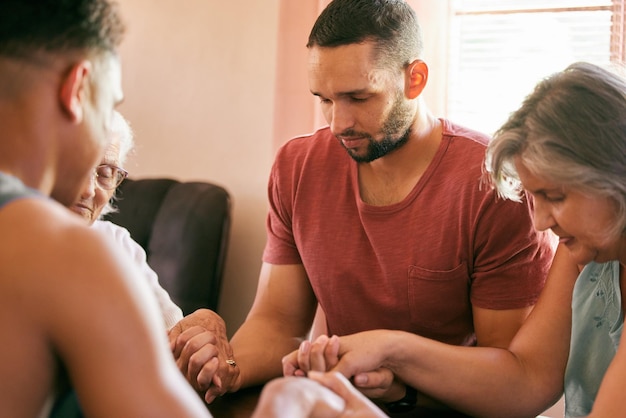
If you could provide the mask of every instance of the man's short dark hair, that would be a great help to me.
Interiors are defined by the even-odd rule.
[[[66,52],[79,50],[99,52],[114,51],[121,41],[125,30],[124,25],[117,11],[117,5],[109,0],[0,0],[0,55],[16,57],[26,57],[38,52]]]
[[[415,12],[405,0],[333,0],[322,12],[316,21],[310,33],[307,47],[319,46],[324,47],[332,47],[373,41],[377,44],[378,56],[395,64],[400,63],[403,67],[422,56],[423,42],[420,27]]]

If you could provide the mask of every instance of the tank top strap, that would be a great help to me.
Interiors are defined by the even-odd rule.
[[[25,197],[33,197],[42,196],[41,193],[36,190],[27,187],[17,178],[11,175],[1,172],[0,173],[0,207],[13,200]]]

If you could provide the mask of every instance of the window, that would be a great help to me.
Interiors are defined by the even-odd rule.
[[[451,38],[447,111],[448,117],[455,122],[491,134],[505,121],[510,113],[518,108],[523,99],[540,79],[576,61],[587,61],[601,65],[624,61],[624,0],[452,0]]]

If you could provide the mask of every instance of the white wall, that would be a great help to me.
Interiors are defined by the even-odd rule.
[[[120,0],[121,11],[128,25],[128,32],[121,49],[123,77],[126,99],[119,109],[130,121],[135,131],[137,148],[127,167],[133,177],[171,177],[183,180],[207,180],[224,186],[231,194],[233,205],[233,224],[219,312],[225,319],[231,332],[242,322],[253,300],[260,266],[260,258],[265,240],[266,182],[274,152],[273,133],[276,52],[279,0],[220,1],[216,0]]]

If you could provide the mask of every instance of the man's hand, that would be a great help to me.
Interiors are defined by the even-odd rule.
[[[357,344],[368,344],[366,334],[356,334],[352,336],[340,337],[322,335],[314,341],[305,341],[301,343],[299,349],[285,356],[282,361],[283,367],[283,375],[288,376],[305,376],[311,371],[318,371],[323,372],[332,370],[340,361],[340,346],[344,354],[350,351],[350,343]],[[385,402],[394,401],[403,397],[404,385],[394,379],[394,374],[388,369],[379,367],[373,370],[360,371],[353,375],[346,374],[346,378],[351,378],[354,384],[363,394],[369,398]]]
[[[199,309],[184,318],[169,331],[169,338],[174,357],[181,371],[196,391],[203,394],[206,402],[210,403],[217,397],[234,390],[239,376],[239,369],[236,364],[232,349],[228,341],[225,324],[222,318],[213,311],[206,309]]]
[[[309,371],[317,371],[324,372],[333,368],[337,363],[339,359],[338,355],[339,347],[339,337],[335,336],[329,337],[325,335],[321,335],[313,342],[306,340],[301,343],[299,349],[282,358],[283,372],[284,376],[306,376]]]

